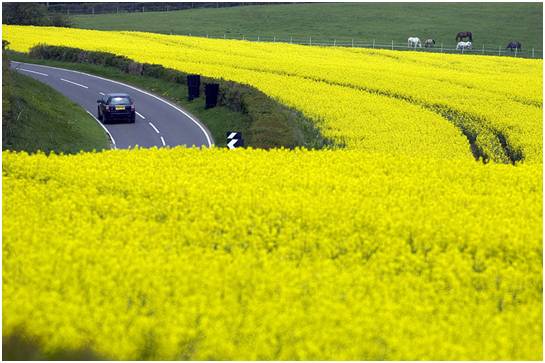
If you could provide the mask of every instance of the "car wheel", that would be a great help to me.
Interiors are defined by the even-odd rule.
[[[130,116],[129,123],[135,123],[135,116],[134,114]]]
[[[102,118],[103,124],[108,124],[109,122],[108,116],[104,114],[103,115],[103,120]]]
[[[100,111],[100,109],[98,106],[97,111],[98,116],[97,117],[99,121],[102,121],[103,117]]]

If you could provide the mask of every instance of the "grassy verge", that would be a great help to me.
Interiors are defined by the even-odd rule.
[[[542,49],[543,5],[539,3],[452,3],[334,3],[245,6],[214,9],[198,9],[175,11],[73,16],[75,27],[104,30],[134,30],[170,34],[214,35],[219,36],[225,34],[229,37],[252,36],[289,38],[289,36],[307,38],[312,35],[313,41],[351,39],[370,41],[376,39],[377,43],[388,44],[393,40],[397,43],[406,43],[409,36],[417,36],[424,39],[431,38],[450,47],[455,46],[455,35],[461,31],[472,31],[474,38],[474,45],[478,50],[484,45],[488,48],[505,47],[512,39],[523,43],[523,49]]]
[[[1,148],[20,151],[35,152],[39,150],[49,153],[53,151],[57,153],[76,153],[81,151],[102,150],[110,147],[108,137],[104,131],[86,111],[52,88],[31,78],[12,71],[6,71],[3,76],[10,79],[4,81],[3,87],[9,87],[9,108],[3,109],[2,118],[3,135]]]

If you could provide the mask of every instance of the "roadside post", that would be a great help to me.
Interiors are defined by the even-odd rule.
[[[391,49],[394,50],[394,42],[392,39],[391,45]]]
[[[217,106],[218,97],[219,89],[219,84],[215,83],[205,84],[205,94],[206,98],[205,103],[205,109],[207,109],[212,108]]]
[[[191,101],[195,98],[198,98],[200,95],[200,75],[192,74],[194,75],[188,75],[187,77],[188,93],[188,100]]]
[[[243,140],[241,132],[237,132],[229,131],[226,133],[227,143],[227,147],[232,150],[233,149],[244,146],[244,140]]]

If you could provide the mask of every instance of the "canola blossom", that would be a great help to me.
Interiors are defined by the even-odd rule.
[[[316,122],[324,135],[352,148],[395,154],[456,158],[471,157],[468,141],[458,127],[468,128],[477,135],[476,142],[493,161],[510,162],[510,154],[519,155],[526,162],[542,162],[542,61],[538,60],[391,51],[363,49],[310,47],[286,44],[223,40],[133,32],[108,32],[77,29],[38,27],[3,26],[3,37],[11,42],[11,49],[25,51],[38,44],[59,45],[123,55],[140,62],[154,63],[178,70],[231,80],[251,85],[285,104],[301,111]],[[436,110],[448,112],[459,126],[455,126]]]
[[[241,150],[175,148],[85,153],[74,156],[50,156],[3,152],[3,336],[20,327],[40,338],[46,351],[91,347],[99,356],[114,359],[334,359],[535,360],[542,358],[542,272],[541,165],[520,165],[513,174],[513,166],[462,161],[447,163],[433,158],[421,162],[413,158],[371,155],[363,151]]]
[[[249,84],[311,118],[324,135],[347,147],[322,150],[187,149],[183,148],[119,150],[73,155],[52,155],[3,152],[3,337],[22,331],[37,341],[45,352],[91,349],[101,359],[286,360],[542,360],[542,60],[315,47],[207,39],[132,32],[103,32],[73,29],[3,26],[3,36],[14,50],[25,51],[40,43],[116,53],[138,61]],[[472,136],[474,145],[492,158],[488,165],[474,160],[468,139]]]

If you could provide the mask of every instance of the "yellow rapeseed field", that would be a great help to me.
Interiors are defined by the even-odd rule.
[[[3,26],[3,37],[12,43],[10,48],[20,51],[27,51],[36,44],[60,45],[119,54],[140,62],[156,63],[174,69],[227,79],[252,85],[282,102],[299,110],[317,122],[324,135],[354,147],[372,152],[455,157],[471,156],[467,140],[459,129],[432,109],[441,108],[456,116],[454,121],[478,133],[477,143],[493,160],[503,162],[510,161],[498,138],[504,138],[511,153],[520,154],[526,162],[542,161],[542,60],[465,56],[363,49],[310,47],[276,43],[261,43],[163,35],[137,32],[105,32],[89,30],[33,27]]]
[[[85,30],[3,26],[3,36],[14,50],[25,51],[38,42],[111,52],[136,60],[249,84],[312,118],[324,134],[347,145],[346,149],[314,150],[138,149],[62,155],[3,152],[3,267],[3,337],[20,331],[36,340],[45,353],[88,349],[105,359],[358,360],[542,360],[542,61],[506,58],[366,50],[320,48],[122,32],[104,33]],[[493,161],[487,164],[475,161],[462,129],[478,134],[476,143]]]

